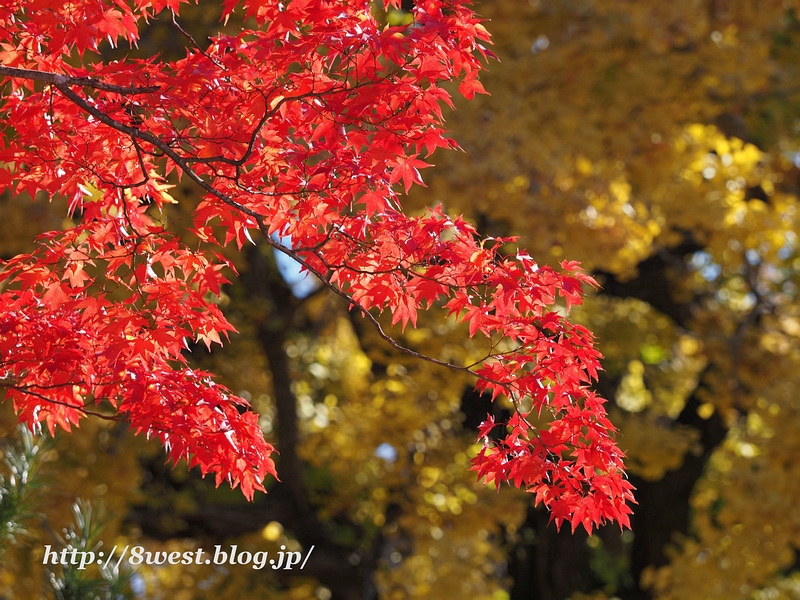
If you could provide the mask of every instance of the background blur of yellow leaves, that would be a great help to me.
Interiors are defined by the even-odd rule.
[[[641,583],[661,599],[745,598],[775,600],[800,597],[795,550],[800,544],[800,308],[798,301],[798,208],[800,133],[800,3],[795,0],[487,0],[477,6],[493,36],[497,56],[483,82],[492,95],[459,102],[446,123],[467,153],[436,154],[424,188],[413,192],[407,204],[414,211],[441,201],[450,214],[466,214],[486,235],[516,235],[536,260],[553,264],[567,257],[623,283],[636,280],[641,262],[689,239],[703,249],[679,260],[669,283],[674,302],[691,308],[681,324],[640,299],[594,295],[572,315],[596,334],[604,359],[606,390],[632,474],[656,482],[700,451],[698,430],[674,423],[692,393],[700,396],[699,417],[720,416],[730,431],[693,490],[690,534],[675,540],[668,565],[644,569]],[[340,540],[357,550],[380,534],[388,540],[375,579],[382,599],[507,600],[511,582],[505,568],[508,549],[518,541],[530,498],[513,490],[482,487],[467,468],[476,451],[474,432],[463,430],[460,404],[468,379],[391,351],[366,324],[355,328],[342,304],[323,294],[309,298],[300,312],[310,327],[298,328],[284,347],[290,360],[311,498],[326,523],[344,519],[360,528],[357,537],[343,527]],[[171,507],[176,523],[202,500],[234,497],[201,485],[178,469],[171,476],[191,480],[181,488],[141,488],[143,462],[160,461],[155,448],[108,424],[88,421],[70,436],[61,436],[49,462],[52,481],[45,529],[19,551],[13,567],[0,568],[0,592],[12,598],[35,598],[41,581],[37,565],[48,528],[58,531],[67,521],[72,497],[103,498],[118,517],[107,534],[107,544],[144,543],[150,550],[210,547],[203,539],[157,542],[120,523],[132,504]],[[181,566],[140,569],[146,598],[327,599],[331,592],[310,578],[278,579],[270,570]],[[268,437],[273,435],[275,413],[271,374],[253,325],[272,318],[269,307],[234,290],[220,302],[241,334],[226,348],[200,361],[232,389],[252,401]],[[463,327],[435,313],[420,315],[420,329],[396,336],[427,355],[465,364],[476,361],[487,348],[468,338]],[[3,197],[0,251],[4,257],[23,250],[35,232],[60,226],[64,206],[28,203]],[[227,542],[255,552],[293,543],[291,533],[273,522],[262,530]],[[199,30],[216,28],[213,11],[189,6],[180,15]],[[147,43],[170,46],[176,37],[156,28]],[[2,432],[10,432],[14,420],[9,406],[2,405]],[[573,598],[609,598],[617,589],[610,583],[605,590]],[[170,206],[166,219],[180,220],[188,209]],[[195,190],[178,188],[174,197],[190,203]]]
[[[486,233],[523,236],[520,244],[541,260],[575,259],[624,281],[634,279],[640,262],[682,242],[686,233],[705,249],[690,259],[688,273],[672,282],[674,298],[688,302],[701,296],[683,328],[641,301],[597,296],[575,313],[599,337],[607,377],[614,382],[617,410],[612,412],[632,472],[650,481],[681,465],[685,453],[697,452],[697,431],[671,424],[703,376],[701,417],[720,411],[731,430],[694,491],[692,537],[677,545],[668,567],[645,569],[643,581],[661,598],[795,598],[800,588],[791,573],[800,536],[797,384],[800,355],[797,292],[798,173],[794,161],[799,148],[798,3],[787,1],[702,1],[648,2],[511,0],[481,4],[502,63],[491,65],[484,84],[492,95],[461,103],[447,122],[466,153],[437,157],[428,188],[413,195],[418,203],[440,200],[449,210],[476,218]],[[747,320],[758,302],[760,319]]]

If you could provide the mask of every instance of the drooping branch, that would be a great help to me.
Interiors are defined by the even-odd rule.
[[[181,171],[204,190],[224,203],[254,219],[262,236],[263,241],[278,251],[292,258],[322,281],[325,285],[359,311],[371,322],[381,337],[397,350],[419,359],[450,369],[467,372],[476,377],[495,383],[500,383],[476,372],[472,369],[428,356],[400,344],[386,332],[375,316],[329,280],[325,273],[321,272],[314,267],[298,252],[275,241],[269,234],[263,215],[244,206],[217,189],[200,176],[191,166],[193,159],[182,156],[166,143],[150,133],[127,125],[111,117],[70,89],[69,85],[87,85],[100,90],[124,93],[128,90],[142,90],[138,93],[158,91],[158,88],[123,88],[93,80],[88,83],[83,82],[87,78],[72,78],[63,75],[34,70],[0,67],[0,72],[16,78],[44,81],[53,85],[69,99],[86,112],[111,128],[127,135],[133,140],[139,140],[149,143],[161,151],[180,167]],[[312,94],[308,94],[291,98],[283,98],[266,114],[259,125],[263,125],[268,117],[276,112],[281,104],[289,100],[301,99]],[[137,151],[141,151],[140,145],[136,144]]]

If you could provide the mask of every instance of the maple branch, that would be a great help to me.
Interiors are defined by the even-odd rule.
[[[295,252],[271,239],[262,217],[256,216],[259,229],[267,244],[297,261],[306,269],[317,277],[330,289],[336,294],[346,300],[350,306],[356,307],[372,324],[376,329],[380,337],[389,343],[395,349],[411,356],[449,369],[468,373],[480,379],[503,386],[508,390],[508,385],[479,374],[467,367],[440,360],[420,353],[400,344],[396,340],[386,333],[377,318],[365,308],[351,298],[348,294],[332,283]],[[509,390],[510,395],[514,393]]]
[[[268,110],[261,117],[251,133],[247,147],[240,158],[234,159],[218,155],[207,157],[190,157],[186,158],[187,163],[195,163],[208,164],[219,162],[235,166],[237,170],[237,180],[239,170],[252,154],[258,135],[268,120],[276,114],[284,104],[294,100],[301,101],[312,97],[322,102],[322,98],[344,90],[351,93],[357,92],[360,88],[375,84],[376,80],[367,80],[361,83],[355,83],[348,85],[346,81],[322,91],[312,91],[292,96],[283,96]],[[373,122],[363,119],[362,124],[368,124],[377,127],[391,118],[408,110],[411,105],[410,100],[393,111],[390,115],[379,121]],[[401,72],[400,68],[387,74],[381,81],[391,81]],[[221,69],[226,70],[218,61],[198,47],[199,51]],[[173,12],[173,21],[182,33],[188,37],[197,46],[197,43],[189,33],[184,31],[176,21]],[[322,116],[322,111],[312,103],[304,103],[306,107]],[[268,99],[269,95],[258,89],[262,96],[266,106],[270,106]],[[335,115],[331,115],[331,121],[336,124],[343,124],[338,122]],[[242,188],[251,193],[259,193],[246,188]],[[283,195],[281,194],[266,194],[270,195]],[[237,181],[237,185],[241,187]],[[404,66],[408,65],[409,61]]]
[[[110,117],[69,88],[68,77],[61,75],[55,75],[53,85],[75,104],[103,123],[116,130],[126,134],[132,138],[136,138],[149,143],[160,150],[181,168],[186,175],[206,191],[219,199],[224,203],[252,217],[257,218],[259,214],[242,205],[216,189],[201,177],[191,168],[186,160],[178,154],[167,144],[162,140],[151,134],[126,125]]]
[[[240,204],[215,188],[199,176],[189,165],[189,161],[180,156],[168,145],[157,137],[126,125],[110,117],[69,88],[73,79],[63,75],[20,69],[12,69],[11,75],[15,77],[41,80],[50,83],[75,104],[105,124],[133,138],[138,138],[151,144],[159,149],[179,166],[186,175],[206,191],[232,207],[255,219],[262,236],[267,244],[291,257],[317,276],[335,293],[346,300],[348,304],[355,305],[366,318],[372,322],[381,337],[397,350],[419,359],[425,360],[434,364],[459,371],[466,372],[493,383],[499,383],[477,373],[468,368],[421,354],[400,344],[385,332],[376,318],[366,309],[320,274],[295,252],[271,239],[263,218],[260,214]],[[0,73],[4,72],[5,67],[0,67]],[[276,106],[269,113],[274,113]],[[277,104],[284,102],[285,98]]]
[[[294,96],[282,98],[271,108],[263,114],[250,136],[247,148],[239,159],[235,159],[229,158],[219,155],[207,157],[190,157],[185,159],[187,163],[191,163],[210,164],[216,162],[220,162],[234,166],[239,170],[250,156],[255,146],[258,134],[269,119],[276,114],[283,104],[290,101],[303,99],[312,96],[317,97],[327,93],[332,93],[337,90],[333,89],[326,92],[308,92]],[[265,104],[267,104],[267,97],[261,93],[264,98]]]
[[[89,87],[103,91],[128,95],[151,93],[158,91],[160,86],[132,86],[128,87],[110,84],[88,77],[76,77],[43,71],[0,65],[0,74],[8,77],[38,81],[51,84],[57,88],[61,85],[75,85],[85,87]]]
[[[417,359],[456,371],[469,373],[477,378],[502,387],[506,390],[510,398],[514,399],[514,392],[507,384],[477,373],[471,368],[441,360],[418,352],[399,343],[384,330],[378,319],[322,274],[312,267],[296,252],[271,239],[263,215],[241,204],[206,181],[190,167],[190,162],[206,162],[201,160],[183,157],[165,142],[152,134],[124,124],[111,117],[83,98],[69,87],[74,79],[63,75],[31,71],[35,74],[48,78],[42,80],[50,83],[76,105],[108,126],[135,139],[144,141],[159,149],[168,157],[193,181],[206,191],[227,205],[254,219],[261,234],[267,244],[295,260],[321,280],[328,288],[354,306],[372,323],[379,335],[395,349]],[[318,92],[310,92],[296,97],[283,98],[269,111],[262,118],[261,123],[265,122],[268,115],[274,114],[283,102],[321,94]],[[31,79],[26,70],[14,70],[14,76]],[[322,257],[317,254],[317,258],[329,267]],[[218,161],[232,163],[231,158]]]
[[[211,162],[223,162],[240,168],[242,160],[237,160],[220,157],[216,160],[212,161],[213,157],[206,159],[195,157],[186,158],[181,156],[165,142],[152,134],[124,124],[103,112],[69,88],[71,77],[34,71],[33,73],[52,76],[52,84],[66,97],[85,111],[110,127],[129,136],[134,140],[139,139],[149,143],[160,150],[181,168],[184,173],[205,191],[217,198],[227,205],[263,223],[263,217],[258,213],[237,202],[208,183],[191,168],[190,162],[206,163]],[[319,92],[311,92],[293,97],[282,98],[276,105],[262,117],[259,127],[263,125],[270,116],[274,115],[283,103],[288,101],[319,94]],[[31,78],[21,74],[15,76],[23,78]],[[148,173],[144,173],[145,177],[149,179]]]
[[[63,406],[77,411],[89,416],[94,416],[106,420],[116,422],[124,422],[124,419],[114,415],[109,415],[95,411],[90,410],[85,407],[87,405],[74,405],[54,399],[30,390],[29,388],[5,383],[1,383],[0,387],[14,390],[20,393],[28,395],[51,404]],[[62,386],[53,386],[57,388]]]
[[[53,24],[31,18],[27,4],[12,14],[11,38],[45,40],[47,49],[20,43],[14,50],[32,65],[48,64],[50,73],[9,67],[0,71],[16,91],[3,100],[14,126],[1,154],[10,166],[0,170],[0,184],[15,191],[67,196],[71,212],[80,205],[85,223],[44,239],[41,251],[12,258],[0,279],[14,283],[0,300],[13,309],[3,320],[11,376],[43,382],[126,374],[127,386],[65,389],[55,395],[67,409],[58,409],[13,390],[7,395],[23,399],[22,421],[68,427],[110,394],[116,417],[127,419],[138,433],[157,431],[173,462],[183,458],[252,498],[267,474],[278,475],[255,413],[241,412],[247,403],[187,363],[190,336],[210,347],[234,328],[214,299],[228,281],[221,270],[235,265],[213,248],[225,248],[234,238],[240,250],[256,227],[264,238],[256,252],[282,251],[360,312],[383,340],[400,353],[476,377],[478,389],[509,397],[517,405],[505,438],[492,443],[485,425],[479,430],[486,443],[471,463],[485,481],[510,482],[536,493],[557,521],[591,529],[611,518],[628,526],[632,493],[603,403],[588,387],[600,366],[592,335],[556,311],[561,297],[568,308],[581,301],[583,283],[595,284],[573,261],[562,262],[563,276],[550,267],[542,270],[524,250],[505,258],[462,218],[452,219],[436,208],[428,218],[407,215],[398,202],[399,188],[423,183],[418,169],[431,166],[422,159],[437,148],[457,146],[443,131],[442,109],[452,97],[439,83],[460,79],[459,92],[468,99],[484,89],[477,79],[487,34],[463,0],[429,0],[415,25],[387,29],[361,5],[329,1],[315,4],[313,20],[302,3],[264,6],[255,19],[259,28],[216,38],[208,50],[190,49],[187,59],[164,64],[155,57],[82,69],[80,54],[107,39],[138,40],[137,18],[150,19],[151,9],[139,6],[105,16],[104,23],[53,36]],[[319,520],[303,487],[296,411],[288,360],[281,346],[297,301],[270,307],[270,321],[257,323],[270,348],[282,456],[279,468],[305,522],[317,530]],[[407,347],[406,325],[417,327],[417,313],[433,306],[468,328],[483,357],[480,367],[440,352],[437,359]],[[174,170],[200,187],[202,202],[192,210],[196,253],[148,214],[150,203],[172,203],[165,178]],[[548,408],[556,419],[540,435],[527,419],[528,401],[538,409]],[[123,255],[83,270],[83,257],[110,252]],[[124,83],[159,83],[159,88],[115,86],[71,72]],[[177,3],[158,3],[156,12],[171,9],[176,28],[198,45],[177,23]],[[100,0],[86,0],[86,17],[97,7],[108,13]],[[501,353],[495,334],[518,348]],[[226,18],[239,0],[229,0],[222,14]],[[69,263],[71,251],[79,252],[80,262]],[[246,186],[281,199],[268,200]],[[274,232],[292,236],[283,244]],[[156,95],[126,98],[158,89]],[[46,10],[47,0],[30,0]]]

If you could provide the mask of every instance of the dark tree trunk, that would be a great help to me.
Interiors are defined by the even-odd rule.
[[[249,268],[241,277],[251,301],[264,303],[266,310],[264,318],[256,323],[258,338],[270,366],[277,417],[276,431],[277,469],[280,481],[271,484],[268,494],[259,496],[257,502],[246,504],[203,504],[189,514],[180,515],[180,526],[164,528],[164,524],[172,521],[169,508],[159,509],[143,506],[135,507],[127,519],[140,527],[145,535],[158,539],[189,537],[209,540],[213,544],[223,544],[226,538],[260,530],[270,522],[277,521],[299,541],[305,552],[314,547],[303,571],[280,571],[280,577],[314,577],[332,592],[331,600],[375,600],[378,594],[372,578],[385,541],[379,536],[371,541],[371,548],[366,552],[357,552],[334,541],[327,524],[319,519],[308,495],[303,464],[297,452],[299,441],[296,399],[292,391],[289,361],[284,348],[288,331],[297,325],[294,321],[299,302],[268,262],[260,249],[252,248],[248,256]],[[162,476],[169,477],[168,470]]]
[[[627,573],[617,583],[615,594],[624,600],[648,600],[652,595],[640,586],[641,573],[648,566],[662,566],[668,563],[666,550],[678,534],[690,534],[690,498],[696,483],[703,473],[710,455],[725,438],[727,430],[716,412],[707,420],[696,414],[700,403],[695,390],[674,424],[695,428],[699,433],[700,453],[687,453],[680,468],[667,473],[660,481],[648,481],[631,476],[637,502],[632,519],[633,542],[622,543],[618,527],[608,526],[598,532],[603,551],[615,557],[624,557],[628,562]],[[509,570],[514,579],[511,600],[562,600],[577,592],[586,592],[603,587],[602,577],[592,567],[592,549],[588,546],[585,532],[578,531],[573,535],[567,526],[558,533],[553,525],[547,526],[548,517],[545,512],[531,508],[509,557]],[[688,327],[696,300],[688,303],[675,301],[670,291],[685,271],[685,255],[701,250],[702,246],[688,238],[678,247],[662,250],[638,265],[638,276],[625,282],[608,273],[594,273],[603,286],[600,293],[621,298],[635,298],[645,301],[683,327]],[[602,377],[597,389],[607,398],[613,398],[618,382]],[[469,423],[480,420],[473,414]]]

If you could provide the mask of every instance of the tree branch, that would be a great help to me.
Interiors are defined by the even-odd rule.
[[[133,95],[151,93],[159,91],[159,86],[121,86],[110,84],[88,77],[76,77],[30,69],[0,65],[0,75],[4,75],[9,77],[43,82],[56,86],[62,85],[66,86],[73,85],[84,87],[90,87],[98,90],[126,95]]]
[[[67,98],[86,112],[108,126],[135,139],[144,141],[159,149],[177,165],[187,176],[204,190],[229,206],[254,219],[265,243],[295,260],[316,276],[330,289],[360,311],[373,325],[381,337],[397,350],[414,357],[450,369],[465,372],[491,383],[501,384],[488,377],[478,374],[471,368],[447,362],[422,354],[400,344],[384,331],[376,317],[370,313],[368,309],[355,302],[349,295],[334,284],[322,273],[313,268],[297,253],[272,239],[263,216],[257,212],[248,208],[217,189],[194,171],[190,164],[194,159],[183,157],[162,140],[151,134],[129,126],[112,118],[70,89],[70,85],[80,85],[75,81],[82,81],[64,75],[10,68],[9,74],[15,77],[45,81],[52,84]],[[270,112],[277,110],[282,102],[299,98],[283,98]],[[507,387],[509,397],[514,397],[513,391]]]

